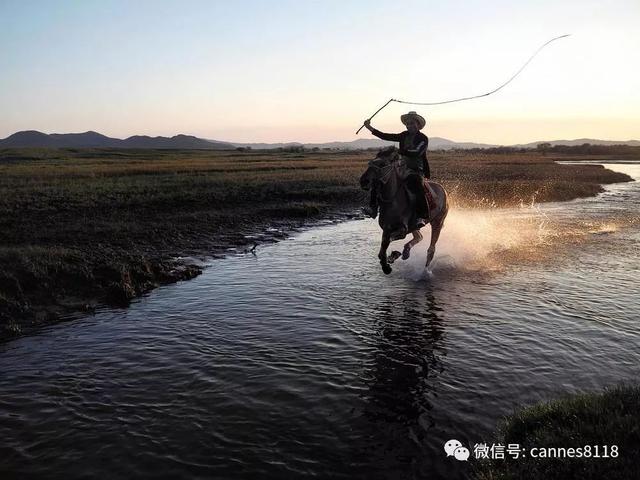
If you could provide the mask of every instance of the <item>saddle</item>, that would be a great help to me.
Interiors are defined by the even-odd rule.
[[[422,184],[424,194],[427,206],[427,209],[424,221],[418,221],[419,219],[417,212],[415,194],[406,184],[404,187],[412,198],[412,202],[414,207],[414,212],[409,223],[409,230],[413,230],[417,228],[421,228],[428,224],[431,218],[431,214],[436,208],[435,193],[429,184],[427,179],[425,177]]]
[[[429,183],[428,179],[424,178],[424,185],[425,195],[427,200],[427,204],[429,209],[429,212],[432,212],[436,207],[435,193]]]
[[[415,205],[416,200],[414,191],[416,186],[411,187],[407,184],[408,176],[412,175],[416,172],[408,167],[408,163],[405,158],[395,153],[391,159],[385,158],[377,158],[369,162],[368,169],[360,178],[360,185],[363,190],[372,190],[372,203],[379,192],[377,185],[384,184],[393,175],[401,179],[401,188],[405,190],[409,195],[412,203]],[[427,207],[427,212],[425,221],[429,222],[431,213],[437,209],[436,194],[429,184],[428,179],[422,178],[422,189]],[[408,223],[414,224],[417,220],[417,216],[415,210]],[[400,159],[401,163],[395,163]]]

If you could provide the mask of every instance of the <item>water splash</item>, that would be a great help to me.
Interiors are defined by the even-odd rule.
[[[456,209],[450,213],[437,246],[436,256],[426,272],[423,266],[430,234],[428,227],[424,229],[425,243],[418,244],[412,251],[412,258],[408,261],[407,275],[414,280],[428,280],[435,275],[456,271],[465,272],[492,272],[504,270],[506,264],[518,259],[530,259],[539,257],[539,248],[550,245],[556,235],[547,215],[533,205],[514,210],[496,209]]]
[[[404,276],[415,281],[428,281],[434,278],[459,274],[479,273],[488,274],[504,271],[509,265],[537,262],[557,261],[561,250],[592,240],[598,236],[616,233],[626,224],[616,217],[598,218],[560,214],[552,208],[539,204],[522,204],[519,208],[456,209],[450,212],[436,249],[436,256],[428,269],[424,268],[430,233],[429,227],[423,228],[424,242],[414,246],[410,260],[401,263]],[[394,244],[391,249],[401,249],[405,239]]]
[[[602,235],[614,233],[619,230],[619,224],[612,222],[606,222],[604,223],[595,223],[591,224],[591,228],[587,231],[593,235]]]

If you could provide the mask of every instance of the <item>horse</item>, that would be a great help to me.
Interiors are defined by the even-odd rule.
[[[424,238],[419,229],[427,224],[431,224],[431,241],[427,253],[425,268],[429,266],[434,257],[436,244],[438,240],[448,212],[448,200],[446,190],[438,183],[426,180],[424,184],[429,206],[429,218],[424,223],[419,221],[416,215],[414,194],[408,189],[406,180],[408,175],[412,173],[407,166],[405,158],[399,154],[395,147],[388,147],[379,151],[375,159],[369,162],[369,167],[362,176],[360,180],[361,187],[366,188],[375,183],[380,211],[378,223],[382,229],[381,245],[378,255],[382,269],[385,274],[390,274],[392,270],[391,264],[401,256],[403,260],[407,260],[410,256],[411,249]],[[414,237],[404,245],[403,252],[394,251],[387,257],[387,250],[391,241],[404,239],[409,232]]]

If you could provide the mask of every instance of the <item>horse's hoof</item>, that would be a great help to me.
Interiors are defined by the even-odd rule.
[[[410,252],[411,248],[409,247],[405,247],[403,250],[402,255],[402,259],[405,260],[409,259],[410,257]]]
[[[385,274],[387,275],[391,273],[392,271],[392,269],[390,265],[382,265],[382,269]]]
[[[387,261],[389,264],[394,263],[395,260],[401,256],[401,253],[398,251],[394,251],[388,256]]]

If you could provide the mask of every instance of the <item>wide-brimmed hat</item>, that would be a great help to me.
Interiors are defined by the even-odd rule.
[[[425,127],[426,123],[426,121],[422,116],[413,111],[408,112],[408,113],[401,115],[401,122],[406,125],[406,124],[409,120],[410,119],[414,119],[417,121],[418,125],[418,129],[420,130]]]

